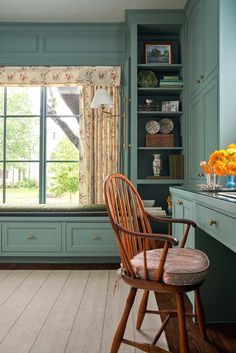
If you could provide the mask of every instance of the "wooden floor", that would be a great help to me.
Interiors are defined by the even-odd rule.
[[[193,323],[191,319],[188,319],[187,325],[189,341],[189,347],[190,353],[236,353],[236,324],[207,324],[207,330],[208,340],[204,341],[200,336],[198,330],[198,326]],[[178,342],[178,326],[177,319],[173,318],[169,322],[165,330],[166,335],[169,346],[170,351],[175,353],[179,353]],[[173,295],[169,294],[158,294],[157,297],[158,307],[162,309],[170,307],[175,308],[175,299]],[[185,308],[189,311],[191,311],[191,305],[189,301],[186,296],[185,301]]]
[[[109,353],[113,335],[122,311],[129,288],[121,280],[119,289],[113,296],[113,288],[116,277],[116,270],[35,270],[25,269],[23,270],[0,270],[0,353]],[[135,329],[137,306],[140,300],[140,293],[127,326],[126,338],[149,342],[156,332],[161,322],[159,317],[151,315],[145,318],[142,332],[138,333]],[[134,348],[123,345],[118,353],[136,353]],[[162,348],[168,349],[165,337],[163,334],[160,344]],[[149,304],[154,310],[157,306],[155,298],[153,295]]]
[[[109,270],[110,265],[63,265],[0,264],[0,353],[109,353],[110,345],[127,295],[128,287],[121,281],[118,291],[113,296],[113,287],[116,277],[116,270]],[[203,341],[199,335],[197,327],[192,321],[188,319],[188,328],[190,348],[190,353],[236,353],[236,324],[207,325],[208,335],[208,342]],[[135,323],[137,308],[141,294],[139,293],[133,312],[128,324],[126,337],[149,342],[160,325],[160,320],[158,316],[146,315],[141,334],[135,330]],[[172,319],[165,329],[170,351],[174,353],[179,353],[178,332],[177,319]],[[168,294],[158,294],[157,299],[159,308],[175,307],[174,297]],[[123,345],[118,353],[136,353],[141,351]],[[168,349],[165,335],[158,344],[165,349]],[[156,309],[156,302],[153,295],[149,304],[149,309]],[[186,297],[185,307],[190,310],[190,304]],[[93,270],[99,266],[100,270]]]

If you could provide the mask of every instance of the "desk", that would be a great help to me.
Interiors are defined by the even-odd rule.
[[[191,219],[197,223],[197,227],[195,231],[191,230],[187,244],[187,246],[198,248],[206,253],[210,260],[210,272],[205,282],[201,288],[202,299],[206,315],[207,322],[236,322],[236,225],[236,199],[234,199],[220,195],[216,192],[207,192],[191,187],[171,187],[170,189],[173,199],[173,218],[187,218]],[[183,231],[183,226],[179,225],[175,225],[173,229],[173,233],[179,240]],[[193,303],[193,295],[190,295],[190,299]]]

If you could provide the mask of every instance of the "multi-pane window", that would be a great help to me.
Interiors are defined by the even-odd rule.
[[[58,203],[78,205],[79,201],[79,97],[80,87],[50,87],[46,88],[34,87],[21,87],[7,88],[0,88],[0,194],[1,202],[28,203]]]

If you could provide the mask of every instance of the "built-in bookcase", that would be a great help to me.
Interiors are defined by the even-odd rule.
[[[131,178],[136,185],[140,194],[143,199],[155,199],[155,206],[161,206],[167,211],[167,198],[169,194],[169,186],[183,184],[184,180],[184,172],[177,174],[182,177],[173,176],[173,170],[170,174],[170,164],[169,160],[171,155],[184,155],[184,150],[183,127],[185,105],[184,100],[185,80],[183,53],[184,44],[183,35],[183,22],[178,24],[167,24],[149,23],[145,17],[145,24],[136,22],[136,39],[134,35],[130,39],[137,42],[131,44],[131,48],[136,48],[136,53],[131,51]],[[162,119],[169,119],[174,126],[172,132],[172,143],[162,146],[150,146],[146,140],[146,124],[151,120],[161,123]],[[170,62],[159,62],[154,58],[155,62],[151,62],[146,53],[147,49],[147,45],[156,45],[166,44],[170,45],[172,52]],[[152,71],[155,75],[157,79],[157,84],[153,87],[142,87],[139,83],[138,75],[140,71]],[[153,178],[153,169],[152,162],[154,153],[161,153],[162,167],[160,177]],[[173,101],[179,101],[178,109],[169,111],[164,111],[163,102],[170,102]],[[179,81],[183,81],[183,85],[174,83],[169,86],[165,82],[161,84],[161,80],[171,77],[179,77]],[[146,104],[147,98],[152,101],[151,107]],[[158,131],[155,135],[161,135]],[[136,77],[132,77],[135,72]]]

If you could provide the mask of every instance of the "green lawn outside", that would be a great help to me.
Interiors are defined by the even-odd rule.
[[[30,203],[38,204],[39,200],[38,195],[38,189],[18,188],[7,188],[6,191],[6,199],[7,203],[17,203],[15,204],[27,203],[32,204]],[[67,193],[62,196],[58,197],[56,197],[52,195],[47,195],[47,204],[59,204],[72,205],[74,206],[79,205],[79,194],[78,192],[76,193],[71,195],[71,204],[70,201],[70,195],[71,194]]]

